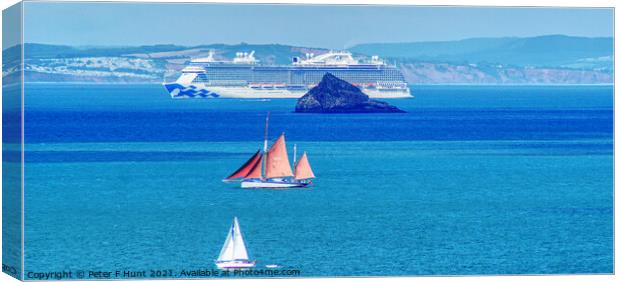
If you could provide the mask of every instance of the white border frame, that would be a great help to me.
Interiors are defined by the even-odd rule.
[[[611,0],[507,0],[502,1],[492,0],[363,0],[285,0],[278,1],[252,0],[211,0],[207,1],[191,0],[139,0],[125,1],[121,0],[89,1],[76,0],[56,1],[52,0],[47,2],[136,2],[151,3],[155,2],[164,3],[220,3],[224,4],[237,3],[282,4],[322,4],[369,5],[376,4],[380,5],[457,6],[484,6],[507,7],[563,7],[614,8],[614,56],[618,46],[617,36],[618,23],[615,19],[618,2]],[[571,282],[576,281],[615,281],[620,268],[616,259],[616,250],[619,240],[616,234],[617,222],[619,213],[615,205],[615,200],[618,193],[617,185],[615,178],[618,169],[616,153],[620,147],[615,141],[615,137],[619,132],[616,126],[618,119],[616,115],[616,109],[620,109],[618,99],[615,99],[618,61],[614,59],[614,275],[520,275],[508,276],[492,275],[470,276],[437,276],[385,277],[307,278],[283,278],[287,281],[324,281],[334,279],[341,281],[382,281],[386,278],[390,281],[463,281],[471,282],[510,281],[549,281],[558,280]],[[23,235],[24,219],[23,191],[24,179],[23,153],[24,145],[23,110],[24,100],[22,87],[22,204],[22,253],[24,245]],[[225,279],[229,281],[282,281],[281,278],[253,278],[251,279]],[[0,9],[5,9],[19,2],[16,0],[0,1]],[[13,278],[3,272],[0,276],[0,280],[5,281]],[[24,34],[23,17],[23,5],[22,8],[22,43]],[[150,280],[143,279],[134,281],[165,281],[163,280]],[[223,279],[196,279],[198,280],[213,281]],[[23,278],[24,261],[22,255],[22,276]],[[188,279],[181,280],[164,280],[167,281],[187,281]],[[22,63],[24,59],[23,46],[22,47]],[[22,86],[24,75],[22,68]],[[0,31],[3,25],[0,20]],[[40,2],[29,0],[25,2]],[[2,135],[0,130],[0,140]],[[2,244],[0,239],[0,249]],[[0,114],[0,123],[2,118]]]

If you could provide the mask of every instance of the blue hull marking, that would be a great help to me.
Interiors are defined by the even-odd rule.
[[[187,86],[177,83],[167,83],[163,85],[170,94],[172,98],[216,98],[220,96],[220,95],[216,93],[203,88],[204,89],[199,89],[194,85],[187,85]]]

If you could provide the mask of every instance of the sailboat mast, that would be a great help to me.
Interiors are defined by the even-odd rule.
[[[268,125],[270,112],[268,112],[266,118],[265,128],[264,137],[264,145],[263,152],[265,153],[267,152],[268,142]]]
[[[296,162],[296,155],[297,149],[296,144],[294,144],[293,151],[294,151],[293,160],[293,166],[295,166]]]
[[[264,155],[261,166],[263,167],[261,174],[266,173],[266,161],[267,157],[268,141],[268,124],[269,120],[270,112],[268,112],[266,118],[265,127],[264,138],[264,142],[263,155]],[[265,179],[264,175],[261,175],[261,179]]]

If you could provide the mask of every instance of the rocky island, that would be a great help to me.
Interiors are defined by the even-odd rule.
[[[375,100],[371,99],[357,87],[327,72],[318,85],[308,91],[305,95],[298,99],[295,110],[295,112],[302,113],[403,113],[406,112],[385,102]]]

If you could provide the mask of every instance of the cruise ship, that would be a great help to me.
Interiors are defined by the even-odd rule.
[[[371,98],[407,98],[412,96],[401,72],[395,66],[389,65],[375,56],[366,61],[355,59],[350,52],[342,51],[332,51],[322,54],[316,55],[309,53],[305,54],[305,58],[293,57],[290,65],[273,65],[261,64],[254,56],[254,52],[236,52],[234,60],[216,60],[212,50],[206,58],[193,59],[182,71],[181,76],[174,82],[163,83],[172,98],[298,98],[302,96],[310,89],[319,83],[324,74],[328,72],[358,87]]]

